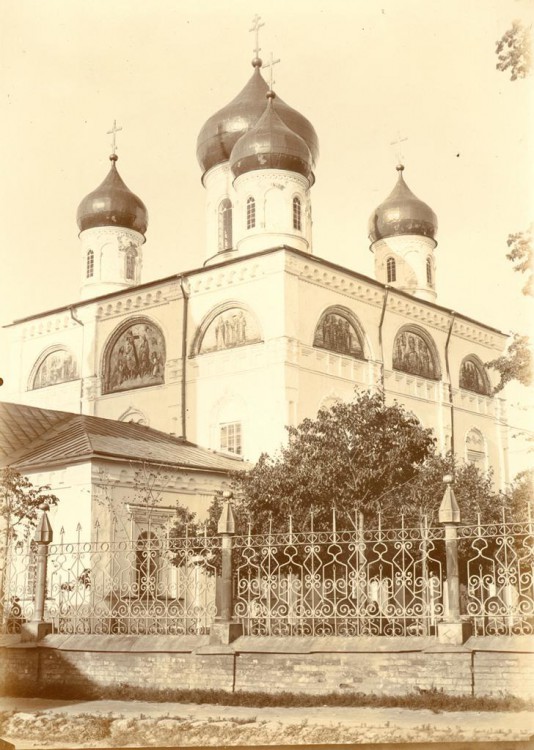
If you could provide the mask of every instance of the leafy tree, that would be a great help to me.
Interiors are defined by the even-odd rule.
[[[500,392],[509,381],[516,380],[526,386],[530,386],[533,381],[532,356],[529,347],[529,337],[515,333],[509,346],[506,353],[495,359],[487,363],[487,367],[491,367],[499,372],[500,376],[500,381],[493,391],[496,393]]]
[[[519,78],[524,78],[529,74],[531,67],[531,51],[530,28],[526,28],[520,21],[514,21],[511,26],[496,43],[496,52],[498,60],[496,66],[497,70],[504,71],[509,70],[511,81],[515,80]]]
[[[507,241],[507,246],[511,248],[506,257],[514,264],[514,270],[527,275],[527,279],[523,287],[522,291],[524,295],[534,296],[534,257],[532,245],[532,234],[533,224],[526,231],[509,234]]]
[[[50,486],[46,485],[38,487],[34,486],[29,479],[12,468],[6,467],[1,470],[0,481],[0,513],[4,520],[6,535],[6,539],[16,539],[21,535],[27,539],[32,529],[36,527],[39,516],[39,506],[43,503],[54,506],[60,501],[54,494],[50,493]]]
[[[351,403],[340,403],[319,412],[316,419],[306,419],[297,427],[289,427],[289,444],[273,457],[263,454],[251,470],[236,476],[238,514],[250,516],[254,531],[267,530],[271,517],[273,530],[286,530],[288,515],[292,515],[296,529],[308,529],[310,508],[314,513],[314,528],[330,528],[333,505],[339,515],[353,515],[356,508],[369,515],[375,514],[378,508],[398,510],[398,497],[394,491],[414,481],[418,474],[418,467],[435,452],[435,440],[430,429],[423,428],[415,417],[398,404],[386,405],[383,393],[358,392]]]

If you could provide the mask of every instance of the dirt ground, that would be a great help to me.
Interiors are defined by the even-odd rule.
[[[17,749],[46,748],[201,746],[309,744],[349,743],[353,744],[419,742],[432,743],[441,742],[524,741],[534,734],[534,712],[452,712],[435,713],[431,711],[390,708],[348,708],[342,707],[286,708],[253,708],[188,704],[111,701],[74,701],[4,698],[0,700],[0,737],[13,743]]]

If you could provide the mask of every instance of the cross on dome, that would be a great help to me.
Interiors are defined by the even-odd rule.
[[[256,61],[259,61],[259,65],[261,68],[261,61],[259,57],[259,54],[261,50],[261,47],[259,47],[259,29],[265,25],[265,22],[261,22],[261,17],[256,14],[252,21],[252,27],[248,30],[251,32],[255,32],[255,41],[254,56],[253,65],[255,65]]]
[[[262,69],[266,68],[270,68],[270,84],[269,88],[271,93],[273,92],[273,87],[275,82],[273,74],[274,72],[274,65],[280,63],[281,59],[273,60],[273,54],[271,51],[270,58],[270,62],[262,65]]]
[[[117,146],[116,141],[116,133],[122,131],[122,127],[117,127],[116,120],[114,120],[112,129],[106,133],[112,135],[112,157],[116,157]]]

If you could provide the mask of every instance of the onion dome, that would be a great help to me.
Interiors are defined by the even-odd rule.
[[[108,174],[102,183],[82,200],[77,211],[77,221],[80,231],[96,227],[113,226],[122,227],[136,231],[143,235],[146,231],[148,222],[148,212],[140,198],[130,191],[121,178],[116,167],[117,156],[113,153],[110,157],[112,165]]]
[[[275,94],[269,91],[267,107],[256,125],[241,137],[233,148],[230,159],[230,166],[235,177],[251,171],[262,169],[281,169],[299,173],[308,179],[312,179],[312,158],[310,150],[303,138],[289,128],[282,120],[273,105]]]
[[[417,198],[408,187],[404,180],[403,175],[404,165],[397,166],[398,180],[393,190],[383,203],[374,211],[369,221],[369,237],[372,242],[391,236],[411,234],[434,238],[437,231],[437,217],[431,208],[425,203]]]
[[[218,164],[229,160],[233,147],[242,135],[255,125],[265,111],[265,97],[268,91],[268,86],[260,72],[262,61],[256,57],[252,62],[254,71],[248,82],[239,94],[228,104],[208,119],[200,131],[197,141],[197,158],[204,173]],[[277,97],[275,108],[284,123],[294,132],[304,139],[311,152],[314,167],[318,157],[319,149],[317,134],[309,120]]]

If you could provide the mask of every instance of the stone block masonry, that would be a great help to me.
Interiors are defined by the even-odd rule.
[[[73,690],[120,685],[156,689],[219,689],[229,691],[301,692],[311,694],[323,694],[335,691],[398,695],[435,689],[450,695],[501,696],[509,694],[525,698],[534,698],[534,638],[529,636],[511,637],[473,638],[462,646],[439,645],[434,638],[368,638],[240,637],[229,646],[210,644],[208,636],[77,636],[51,635],[36,643],[23,643],[18,636],[3,636],[0,642],[0,682],[3,695],[17,690],[70,685]]]

